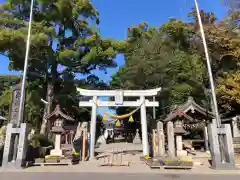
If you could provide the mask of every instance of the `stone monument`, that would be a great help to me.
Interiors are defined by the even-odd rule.
[[[12,101],[10,105],[9,120],[9,122],[7,126],[5,139],[4,146],[3,157],[2,164],[2,168],[10,168],[8,167],[21,168],[24,164],[24,160],[26,155],[27,143],[26,143],[28,131],[27,133],[27,125],[26,123],[22,123],[21,122],[20,127],[17,127],[19,116],[20,99],[21,95],[21,87],[18,83],[18,85],[16,85],[11,89],[13,90],[12,95]]]
[[[84,131],[87,132],[88,128],[88,122],[84,122],[80,123],[79,121],[77,129],[75,136],[73,140],[73,147],[74,151],[80,153],[82,150],[82,142],[83,144],[82,140]]]
[[[232,129],[233,129],[232,133],[234,138],[240,138],[240,131],[239,127],[240,129],[239,124],[240,120],[240,116],[235,116],[237,117],[233,117],[232,120]]]
[[[20,103],[21,91],[21,87],[18,83],[18,85],[15,85],[12,89],[13,93],[12,91],[12,103],[10,104],[9,119],[9,123],[13,123],[15,125],[17,124],[19,109]]]
[[[173,122],[169,121],[168,123],[167,121],[167,131],[168,147],[168,155],[171,157],[175,157],[175,148],[174,135],[174,131]]]
[[[163,124],[160,120],[157,124],[157,135],[158,139],[157,144],[158,144],[157,148],[158,156],[162,156],[161,157],[165,156],[165,137],[164,133]]]

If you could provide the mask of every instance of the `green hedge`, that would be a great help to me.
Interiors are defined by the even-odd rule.
[[[39,134],[35,134],[37,135],[34,135],[31,141],[32,146],[35,147],[44,147],[53,146],[53,141],[50,139],[45,135]]]

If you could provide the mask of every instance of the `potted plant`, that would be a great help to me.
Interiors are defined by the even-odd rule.
[[[78,152],[74,152],[72,155],[72,164],[78,164],[80,160],[80,154]]]

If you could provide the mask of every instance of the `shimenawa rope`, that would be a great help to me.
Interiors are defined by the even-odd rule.
[[[131,112],[127,114],[119,115],[112,114],[103,110],[97,103],[97,102],[92,101],[96,104],[96,105],[104,114],[109,116],[115,119],[123,119],[129,117],[134,114],[134,113],[140,109],[144,102],[144,100],[140,105],[140,106],[136,108],[136,109]]]

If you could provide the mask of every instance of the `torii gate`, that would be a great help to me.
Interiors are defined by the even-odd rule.
[[[140,107],[141,115],[141,119],[142,137],[143,151],[143,155],[149,155],[148,138],[147,126],[146,111],[146,107],[158,107],[160,103],[153,101],[145,100],[145,97],[155,96],[162,89],[160,88],[145,90],[90,90],[79,88],[77,88],[77,90],[81,96],[91,96],[93,100],[85,101],[80,101],[79,104],[80,107],[92,107],[91,118],[90,132],[91,136],[90,145],[90,158],[93,159],[94,157],[95,141],[96,137],[95,136],[96,128],[97,106],[106,107],[122,106],[127,107],[137,107],[142,106]],[[98,100],[98,97],[106,97],[104,96],[111,97],[115,97],[115,101],[102,101]],[[139,97],[141,98],[136,101],[124,101],[124,96],[127,97]]]

